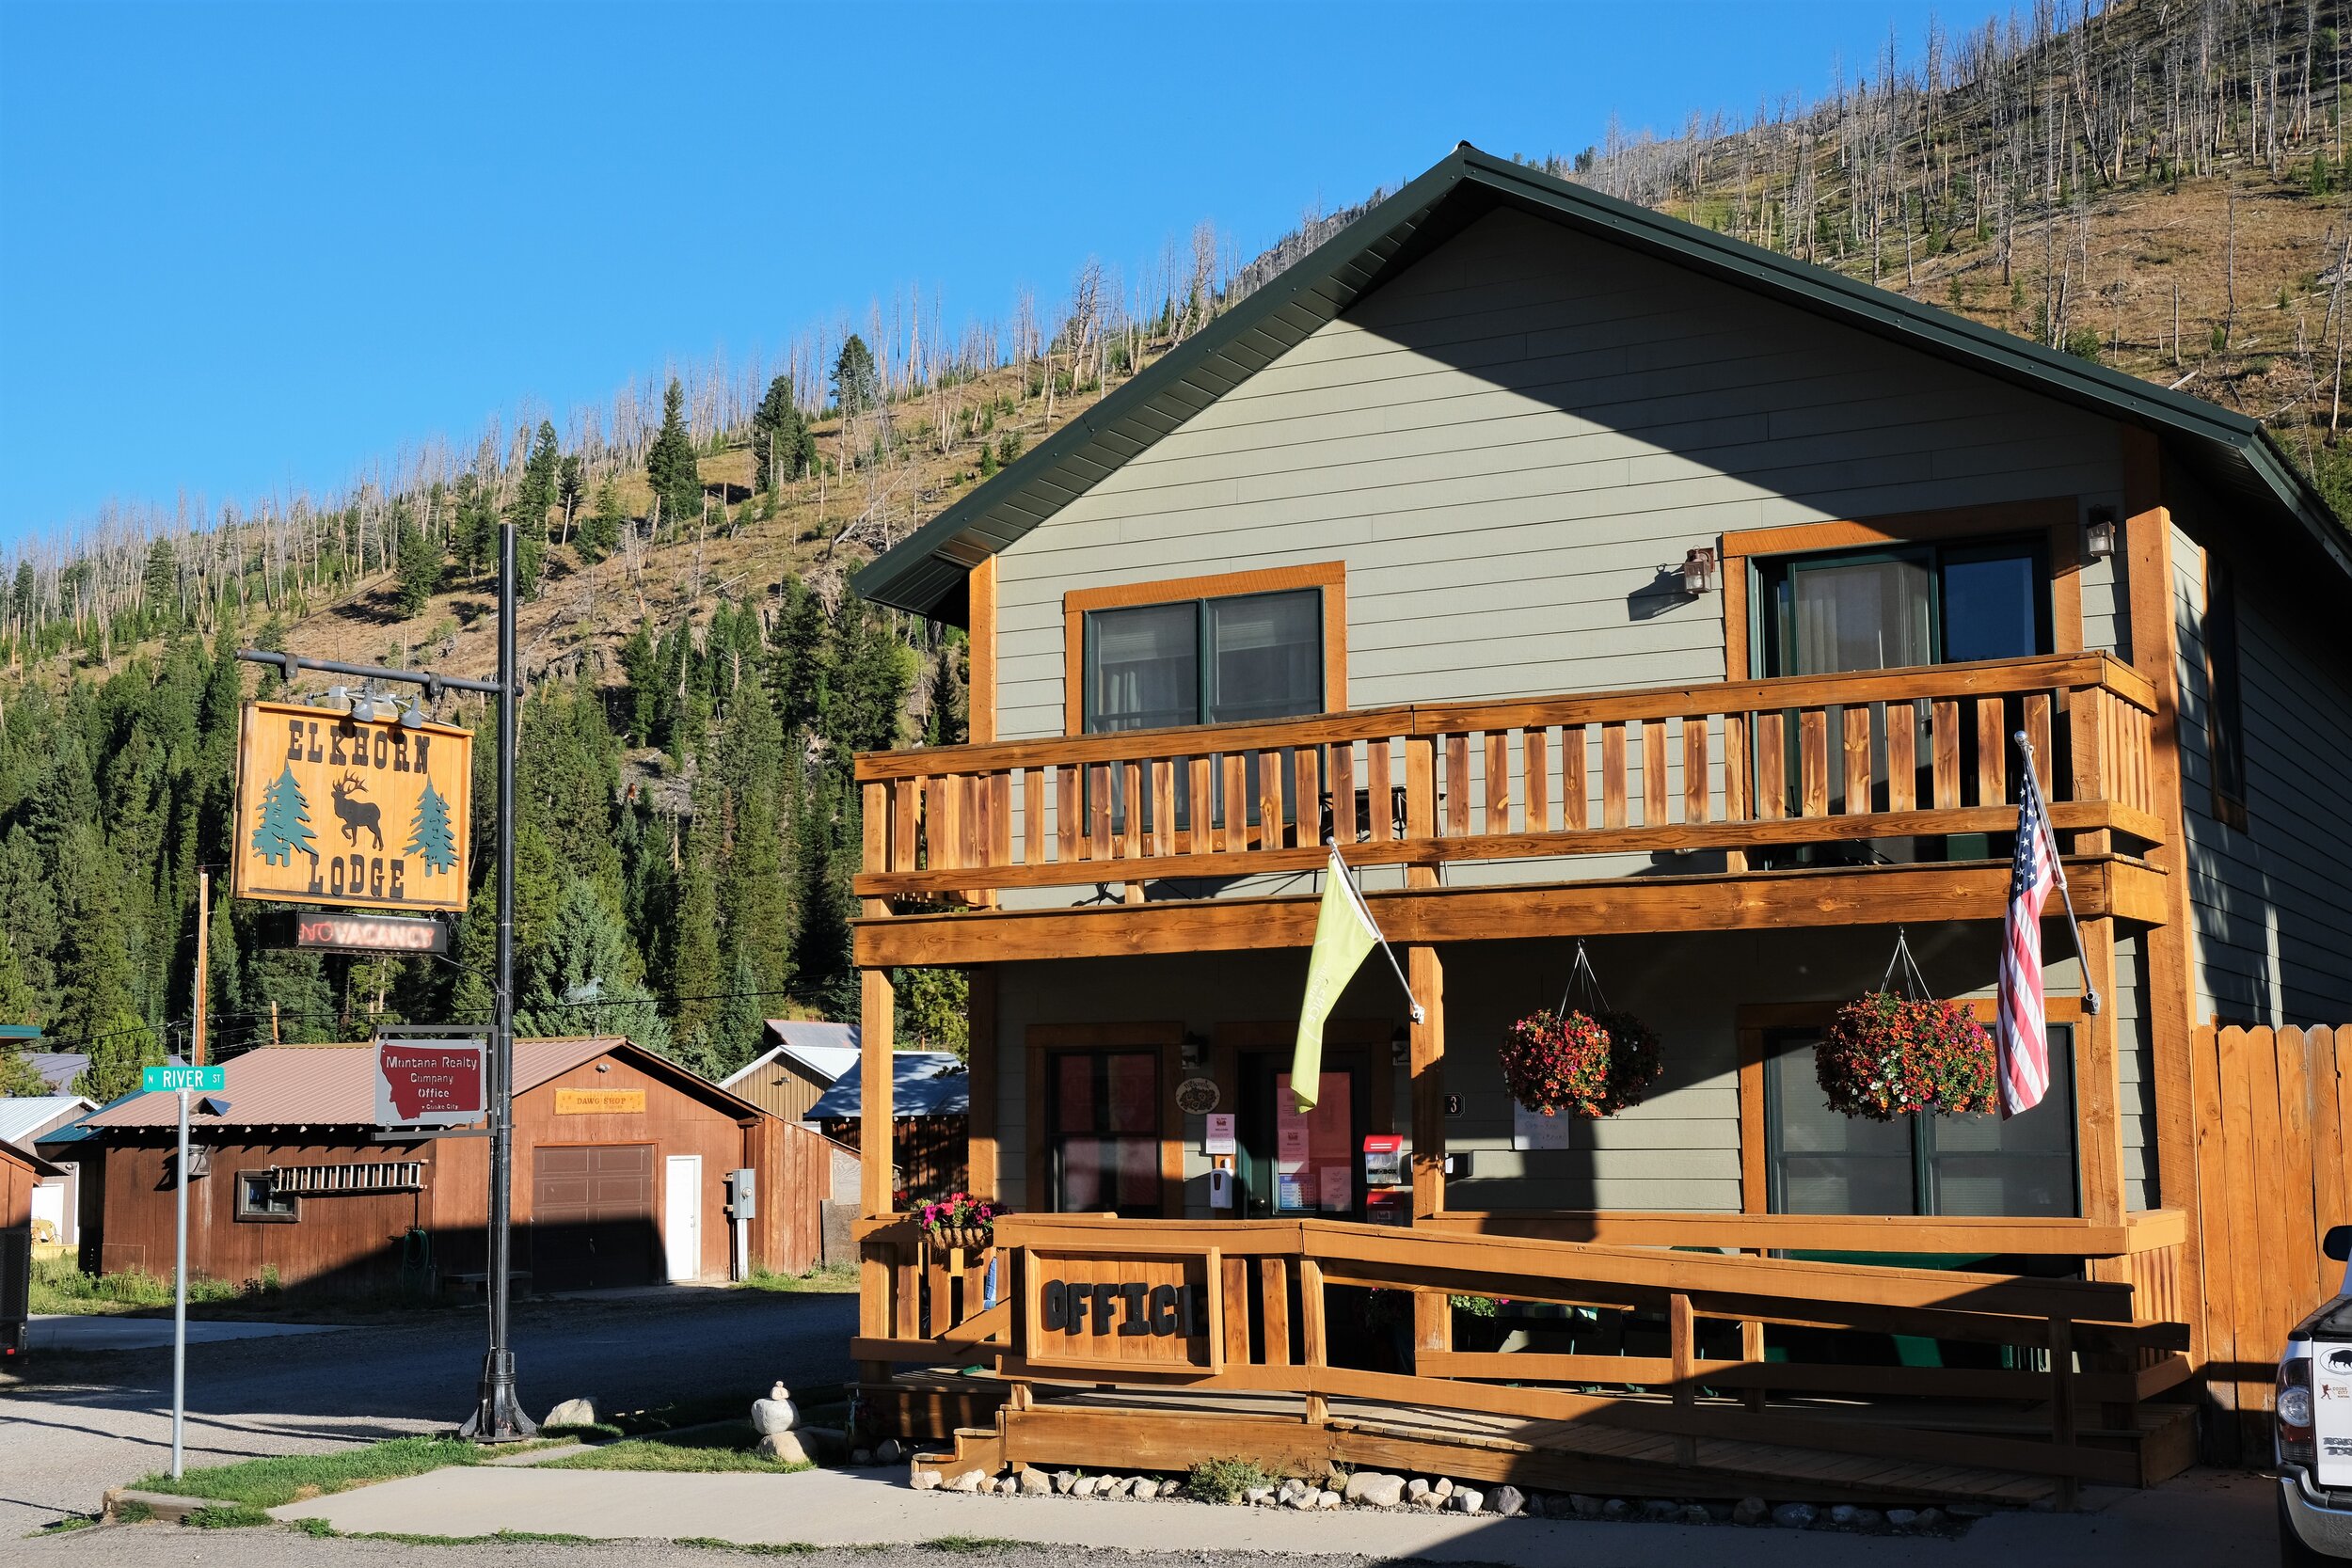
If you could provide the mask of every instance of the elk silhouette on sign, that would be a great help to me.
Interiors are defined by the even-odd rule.
[[[358,775],[346,772],[341,781],[331,786],[332,810],[342,825],[342,832],[347,843],[357,847],[358,831],[364,827],[373,837],[375,849],[381,850],[384,847],[380,827],[380,807],[376,802],[358,800],[353,798],[365,789],[365,784]]]

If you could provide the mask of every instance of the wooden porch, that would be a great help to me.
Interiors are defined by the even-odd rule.
[[[1409,1030],[1411,1227],[1316,1220],[1190,1220],[1028,1214],[1001,1221],[993,1249],[943,1251],[890,1209],[886,1106],[867,1105],[859,1363],[865,1398],[903,1434],[939,1442],[961,1467],[1082,1464],[1109,1450],[1144,1468],[1234,1454],[1296,1472],[1346,1462],[1619,1495],[2066,1502],[2081,1483],[2142,1484],[2175,1473],[2193,1458],[2191,1411],[2166,1399],[2190,1380],[2193,1261],[2181,1212],[2126,1213],[2112,1016],[2079,1019],[2079,1217],[1892,1217],[1763,1213],[1761,1180],[1748,1180],[1747,1212],[1461,1211],[1447,1202],[1443,943],[1598,933],[1700,932],[2000,919],[2010,868],[1972,836],[2011,832],[2024,782],[2011,734],[2027,734],[2086,932],[2086,975],[2112,995],[2118,923],[2162,928],[2173,908],[2150,684],[2106,655],[2074,654],[1972,665],[1330,714],[1224,729],[1143,731],[862,756],[865,869],[856,879],[867,1085],[889,1083],[894,965],[974,967],[972,1190],[995,1193],[993,965],[1022,960],[1308,946],[1317,900],[1264,893],[1243,879],[1319,869],[1327,838],[1375,877],[1368,896],[1427,1011]],[[1456,1346],[1451,1297],[1502,1298],[1576,1315],[1592,1331],[1565,1350]],[[1104,1286],[1144,1303],[1143,1329],[1073,1336],[1069,1291]],[[1380,1298],[1410,1327],[1385,1362],[1327,1331]],[[1792,1260],[1782,1252],[1937,1254],[1982,1260],[1977,1273]],[[1181,1333],[1152,1328],[1152,1303],[1188,1312]],[[1887,1354],[1894,1341],[1937,1347],[1917,1366]]]
[[[1533,1240],[1472,1230],[1407,1230],[1326,1221],[1184,1223],[1037,1215],[1004,1221],[987,1252],[941,1253],[898,1221],[866,1227],[869,1323],[889,1332],[857,1339],[866,1399],[903,1433],[941,1445],[926,1462],[956,1468],[1085,1465],[1115,1451],[1128,1466],[1181,1470],[1204,1455],[1248,1457],[1279,1473],[1317,1473],[1335,1464],[1396,1467],[1553,1489],[1664,1497],[1762,1495],[1859,1501],[2068,1502],[2080,1483],[2151,1484],[2186,1466],[2193,1447],[2188,1408],[2154,1401],[2188,1379],[2186,1325],[2138,1316],[2130,1286]],[[1449,1297],[1468,1293],[1567,1309],[1614,1354],[1454,1349]],[[1381,1291],[1410,1324],[1408,1360],[1384,1370],[1336,1328],[1331,1291]],[[1958,1365],[1870,1365],[1855,1348],[1894,1335],[1936,1341]],[[2140,1242],[2177,1238],[2178,1216],[2160,1216]],[[1339,1310],[1358,1314],[1372,1297],[1353,1294]],[[902,1364],[959,1369],[892,1375]]]

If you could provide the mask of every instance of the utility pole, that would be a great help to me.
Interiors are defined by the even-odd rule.
[[[511,517],[501,523],[499,666],[496,978],[489,1086],[489,1116],[491,1141],[487,1275],[489,1343],[479,1386],[476,1410],[460,1428],[459,1436],[481,1442],[509,1442],[531,1438],[538,1430],[520,1407],[508,1330],[511,1286],[511,1205],[513,1040],[514,805],[518,691],[516,617],[516,525]]]
[[[208,982],[208,944],[210,885],[209,867],[199,867],[196,931],[195,981],[192,1011],[191,1065],[200,1067],[207,1064],[206,1036]]]

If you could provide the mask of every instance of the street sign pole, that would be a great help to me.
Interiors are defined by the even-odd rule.
[[[220,1067],[148,1067],[142,1069],[142,1091],[177,1093],[177,1161],[174,1168],[176,1244],[175,1251],[173,1354],[170,1473],[175,1480],[183,1474],[185,1395],[185,1352],[188,1207],[188,1189],[191,1174],[189,1126],[192,1092],[213,1093],[225,1087],[225,1071]],[[226,1114],[226,1101],[213,1103],[214,1115]]]
[[[187,1197],[189,1179],[189,1126],[190,1090],[183,1086],[178,1090],[177,1161],[175,1168],[176,1247],[170,1474],[175,1481],[183,1476],[183,1454],[187,1252]]]
[[[497,842],[498,883],[494,1013],[488,1090],[491,1142],[487,1280],[489,1341],[474,1412],[460,1430],[460,1435],[481,1442],[511,1442],[532,1437],[538,1430],[520,1407],[510,1339],[513,1028],[514,804],[516,736],[516,524],[511,518],[501,524]]]

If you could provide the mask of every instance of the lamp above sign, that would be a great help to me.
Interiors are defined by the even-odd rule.
[[[363,908],[460,911],[466,906],[472,736],[469,731],[447,725],[360,718],[334,709],[257,701],[245,706],[238,755],[232,891],[240,897]]]

